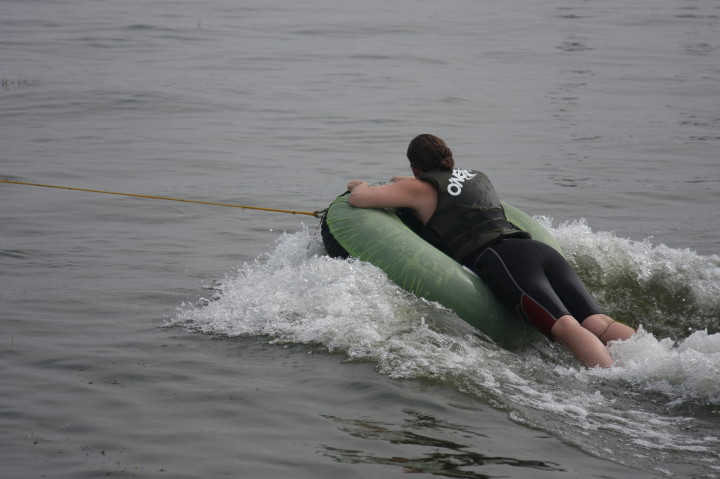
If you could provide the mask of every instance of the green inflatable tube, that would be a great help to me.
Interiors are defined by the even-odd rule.
[[[507,348],[515,348],[527,345],[539,339],[541,335],[526,322],[499,304],[482,281],[473,273],[422,239],[404,224],[392,210],[355,208],[349,205],[346,194],[339,197],[329,206],[325,220],[330,233],[337,243],[351,256],[374,265],[384,271],[390,279],[404,289],[428,300],[437,302],[449,309],[496,343]],[[528,214],[508,204],[502,203],[508,220],[532,235],[534,239],[544,242],[562,253],[560,246],[547,230]]]

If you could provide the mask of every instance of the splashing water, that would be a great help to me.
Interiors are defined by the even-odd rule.
[[[240,267],[235,275],[226,277],[220,284],[218,297],[202,301],[200,306],[184,305],[168,324],[217,335],[267,337],[271,343],[307,344],[345,353],[352,360],[373,361],[379,373],[395,378],[427,378],[439,381],[509,412],[510,417],[518,423],[548,431],[591,453],[669,475],[679,465],[702,464],[702,470],[720,470],[720,336],[717,332],[720,303],[720,257],[703,257],[692,252],[621,239],[609,233],[593,233],[583,221],[554,228],[546,223],[603,307],[625,313],[623,319],[636,326],[645,323],[629,341],[611,344],[610,350],[618,366],[608,369],[583,369],[564,348],[546,341],[520,352],[509,352],[479,338],[470,327],[443,307],[418,298],[394,285],[379,269],[365,262],[327,258],[319,236],[307,230],[281,236],[274,250],[264,257]]]
[[[706,330],[711,333],[720,332],[720,256],[702,256],[688,249],[672,249],[662,244],[654,246],[649,240],[635,241],[619,238],[608,232],[593,233],[585,221],[581,220],[563,224],[552,231],[583,280],[609,314],[635,326],[645,324],[649,330],[660,335],[680,339],[689,331]],[[545,226],[549,226],[548,219],[543,219]]]

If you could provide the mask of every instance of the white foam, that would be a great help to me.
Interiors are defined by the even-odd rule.
[[[702,256],[689,249],[672,249],[663,244],[653,244],[650,239],[636,241],[618,237],[613,232],[593,232],[584,219],[565,223],[553,229],[548,218],[539,218],[558,240],[566,254],[580,269],[587,268],[607,278],[622,276],[627,280],[645,284],[654,282],[665,287],[665,290],[679,292],[678,301],[688,301],[688,307],[692,305],[717,312],[720,295],[720,255]],[[681,294],[690,292],[692,297],[682,298]]]
[[[435,363],[432,359],[436,352],[463,348],[456,337],[440,333],[428,327],[425,320],[427,316],[449,314],[441,306],[419,299],[392,283],[382,271],[368,263],[334,259],[318,254],[317,239],[307,231],[281,237],[275,250],[264,259],[241,265],[236,274],[225,278],[217,288],[221,292],[217,300],[205,302],[201,307],[184,304],[170,324],[186,326],[197,331],[234,336],[240,335],[267,336],[274,342],[287,342],[322,345],[330,351],[343,350],[352,358],[376,360],[383,371],[391,376],[404,377],[431,374]],[[458,350],[454,355],[463,358],[462,351]]]
[[[713,406],[720,406],[720,333],[709,334],[705,331],[697,331],[679,343],[667,338],[659,339],[641,329],[638,334],[626,341],[611,344],[611,353],[616,361],[621,367],[614,370],[597,373],[609,377],[620,378],[631,382],[637,387],[649,392],[660,394],[666,398],[666,406],[670,408],[682,405]]]
[[[659,339],[643,330],[631,340],[611,345],[617,368],[585,370],[564,349],[549,343],[522,353],[508,352],[476,337],[457,325],[460,320],[441,306],[421,300],[397,287],[377,268],[365,262],[332,259],[325,256],[318,236],[306,230],[281,236],[274,250],[265,257],[240,266],[236,272],[219,283],[220,296],[200,307],[185,305],[169,323],[212,334],[268,337],[269,341],[318,345],[330,351],[342,351],[351,359],[372,360],[381,374],[396,378],[433,378],[508,410],[515,421],[551,432],[591,452],[606,456],[613,455],[620,463],[644,458],[652,465],[652,450],[662,450],[664,454],[685,454],[684,461],[696,453],[720,465],[717,453],[718,439],[711,435],[700,439],[686,431],[698,425],[695,419],[667,413],[674,408],[712,408],[720,405],[720,335],[698,331],[681,340]],[[645,268],[629,253],[645,246],[616,238],[613,234],[593,234],[581,224],[559,227],[562,245],[569,254],[606,254],[597,261],[606,263],[600,270],[622,268],[626,273]],[[687,260],[689,252],[662,252],[668,261]],[[657,248],[648,248],[642,257],[651,262]],[[708,266],[700,258],[696,269]]]

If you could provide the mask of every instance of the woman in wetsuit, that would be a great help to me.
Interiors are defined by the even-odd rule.
[[[355,207],[368,208],[398,207],[410,209],[422,226],[418,233],[430,243],[477,273],[501,302],[524,318],[545,335],[567,346],[579,360],[589,367],[610,367],[612,362],[606,346],[609,341],[626,339],[636,332],[632,328],[614,320],[602,313],[578,276],[562,255],[546,244],[531,239],[530,235],[508,222],[493,186],[482,172],[456,168],[452,153],[443,140],[433,135],[423,134],[411,140],[407,154],[414,177],[395,177],[386,185],[370,186],[365,181],[353,180],[348,183],[349,203]]]

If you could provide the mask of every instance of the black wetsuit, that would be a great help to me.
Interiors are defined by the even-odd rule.
[[[523,317],[542,333],[551,338],[550,331],[559,317],[570,314],[580,322],[589,316],[601,312],[589,292],[576,273],[561,254],[547,244],[535,240],[507,238],[486,248],[468,261],[466,265],[478,274],[497,298],[504,304]]]
[[[483,173],[456,169],[451,171],[438,169],[423,173],[420,179],[432,183],[438,194],[438,207],[428,223],[416,231],[428,241],[478,274],[501,303],[523,317],[542,333],[550,337],[552,328],[558,318],[569,314],[581,322],[589,316],[600,313],[599,308],[576,273],[561,254],[544,243],[531,239],[529,235],[508,222],[493,186]]]

